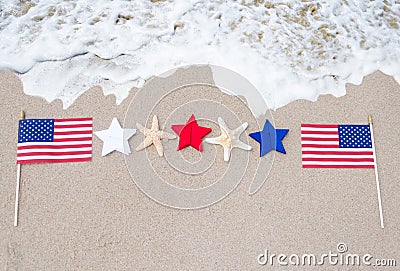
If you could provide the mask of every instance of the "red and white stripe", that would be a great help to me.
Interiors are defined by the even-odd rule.
[[[54,137],[53,142],[32,142],[18,143],[17,148],[17,164],[40,163],[50,163],[73,162],[79,162],[90,161],[92,157],[92,118],[71,118],[67,119],[54,119]]]
[[[301,124],[301,131],[302,157],[302,167],[305,168],[374,168],[374,154],[372,148],[340,148],[339,145],[338,124]]]

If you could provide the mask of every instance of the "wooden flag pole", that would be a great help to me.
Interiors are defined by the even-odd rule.
[[[17,176],[16,189],[15,206],[14,221],[14,225],[15,227],[18,226],[18,222],[19,204],[19,196],[20,186],[21,168],[21,164],[18,164],[17,167]],[[21,118],[21,120],[25,119],[25,114],[23,110],[21,110],[20,120]],[[18,138],[18,133],[17,136]]]
[[[371,115],[368,115],[368,122],[370,127],[372,146],[373,150],[374,162],[374,166],[376,181],[377,192],[378,198],[379,211],[380,215],[380,221],[381,227],[383,230],[384,226],[383,217],[382,203],[381,199],[380,186],[378,172],[377,163],[375,146],[374,139],[373,128],[373,124]]]

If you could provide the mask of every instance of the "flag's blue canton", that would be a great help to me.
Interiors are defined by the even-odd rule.
[[[340,148],[372,148],[371,134],[369,125],[338,125],[339,144]]]
[[[26,120],[20,120],[19,123],[18,139],[18,143],[31,142],[52,142],[54,135],[54,119],[28,119]]]

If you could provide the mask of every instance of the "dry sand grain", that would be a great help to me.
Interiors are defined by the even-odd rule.
[[[94,136],[93,162],[84,163],[23,165],[20,210],[20,226],[13,227],[16,167],[15,162],[17,121],[21,108],[25,109],[28,118],[67,117],[94,116],[94,131],[106,129],[115,115],[122,123],[129,104],[137,90],[133,90],[128,98],[117,107],[113,96],[104,96],[100,88],[94,88],[86,92],[68,110],[63,110],[60,101],[49,103],[40,98],[24,95],[21,83],[15,75],[0,71],[1,113],[1,145],[3,150],[0,156],[1,177],[0,186],[0,270],[267,270],[282,270],[278,267],[262,267],[257,264],[257,256],[267,248],[272,253],[298,254],[309,253],[320,254],[335,251],[338,242],[346,242],[350,253],[369,254],[378,257],[396,258],[400,266],[400,170],[398,161],[400,153],[398,134],[400,130],[400,86],[390,77],[378,72],[366,77],[361,86],[347,85],[348,93],[345,97],[322,96],[317,102],[297,101],[274,112],[273,117],[277,128],[289,128],[290,132],[284,140],[287,155],[277,154],[270,175],[259,192],[252,196],[247,195],[258,157],[258,144],[249,139],[253,149],[249,157],[250,163],[242,182],[227,198],[207,208],[191,211],[174,209],[160,205],[143,194],[131,179],[122,154],[117,152],[101,158],[102,142]],[[368,113],[373,115],[386,229],[380,229],[375,182],[373,170],[363,169],[335,170],[301,168],[300,123],[366,123]],[[165,160],[158,158],[154,148],[148,148],[147,153],[155,170],[164,175],[175,185],[189,188],[203,186],[227,166],[222,159],[222,149],[217,147],[215,161],[206,178],[198,175],[192,179],[170,170]],[[248,132],[254,131],[255,122],[249,110],[235,97],[229,96],[211,87],[204,89],[210,98],[235,111],[241,121],[248,121],[250,125]],[[183,96],[167,97],[154,110],[163,123],[176,104],[196,98],[200,89],[189,89]],[[159,82],[163,84],[186,77],[206,76],[212,82],[209,70],[204,68],[195,68],[181,71]],[[130,140],[132,152],[141,138],[138,133]],[[196,160],[197,152],[187,150],[181,155]],[[177,143],[172,141],[165,144],[167,151],[173,151]],[[337,270],[341,267],[324,265],[323,270]],[[216,124],[204,122],[216,129],[211,136],[219,134]],[[240,149],[232,155],[240,155]],[[309,270],[303,266],[298,270]]]

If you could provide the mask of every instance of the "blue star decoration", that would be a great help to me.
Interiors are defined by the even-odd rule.
[[[272,150],[286,154],[286,152],[282,142],[283,139],[289,131],[289,129],[275,129],[268,119],[267,119],[265,123],[262,131],[258,132],[250,133],[249,136],[255,140],[260,143],[260,157],[264,156]]]

